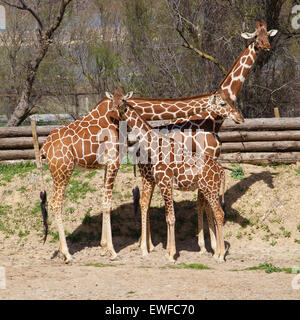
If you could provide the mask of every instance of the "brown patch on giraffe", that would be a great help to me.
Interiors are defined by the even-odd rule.
[[[251,58],[251,57],[250,55],[247,59],[246,63],[249,67],[250,66],[253,64],[253,60],[255,60],[255,58]]]
[[[232,78],[231,80],[231,77],[227,77],[225,81],[224,81],[222,85],[225,87],[229,86],[231,82]]]
[[[240,89],[241,89],[242,81],[238,80],[236,81],[234,81],[232,85],[232,90],[233,94],[237,96]]]
[[[239,68],[234,72],[233,76],[235,77],[239,77],[240,76],[242,72],[242,68],[241,67]],[[232,90],[233,92],[235,91],[233,90]]]

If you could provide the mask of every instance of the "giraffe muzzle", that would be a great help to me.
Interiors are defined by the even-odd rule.
[[[233,121],[238,124],[242,123],[246,120],[244,118],[241,114],[237,113],[239,114],[234,115],[232,118]]]

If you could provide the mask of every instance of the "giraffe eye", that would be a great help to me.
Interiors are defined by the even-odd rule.
[[[226,106],[226,103],[222,102],[224,103],[221,103],[222,108],[223,107]]]

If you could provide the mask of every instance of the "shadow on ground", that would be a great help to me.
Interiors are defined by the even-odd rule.
[[[133,212],[133,203],[126,203],[112,211],[111,218],[113,241],[114,246],[117,253],[124,248],[137,242],[140,235],[140,230],[141,223],[140,214],[135,215]],[[175,228],[176,238],[177,252],[183,250],[196,252],[200,250],[197,243],[197,214],[195,201],[183,201],[179,202],[175,202],[176,224]],[[269,188],[274,188],[273,181],[273,174],[267,171],[257,173],[252,173],[250,176],[243,179],[230,188],[225,193],[225,221],[233,221],[245,228],[249,223],[248,219],[240,215],[240,213],[232,207],[235,202],[246,193],[253,184],[259,181],[263,181],[267,184]],[[84,218],[82,224],[67,237],[70,253],[73,254],[87,247],[96,247],[100,245],[100,241],[102,226],[102,215],[100,212],[98,215]],[[150,219],[152,239],[154,246],[162,242],[165,248],[167,228],[166,224],[164,207],[150,207]],[[205,238],[208,251],[211,251],[206,217],[204,214],[204,224]],[[227,242],[226,247],[231,246]]]

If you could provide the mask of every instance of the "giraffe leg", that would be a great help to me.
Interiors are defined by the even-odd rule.
[[[148,179],[142,175],[143,187],[143,188],[140,201],[141,209],[141,240],[140,245],[142,252],[143,257],[148,255],[148,250],[151,251],[154,249],[151,238],[150,224],[149,209],[155,185],[153,180],[152,179]]]
[[[72,262],[72,257],[69,252],[66,240],[62,219],[62,209],[64,194],[65,190],[73,171],[73,167],[66,170],[60,170],[60,175],[53,173],[54,189],[53,196],[50,202],[50,207],[54,214],[58,230],[60,243],[60,251],[63,255],[66,263]],[[61,173],[64,172],[64,174]],[[51,166],[50,169],[51,171]]]
[[[201,191],[198,188],[197,205],[198,223],[198,244],[200,248],[200,254],[207,252],[206,248],[205,247],[204,235],[203,220],[203,215],[205,203],[205,199]]]
[[[216,247],[215,252],[213,257],[219,262],[224,262],[225,260],[225,253],[226,253],[223,234],[224,210],[223,212],[223,210],[219,202],[220,201],[214,201],[210,203],[213,212],[216,228]]]
[[[102,224],[102,232],[100,245],[101,245],[100,251],[100,255],[104,255],[108,252],[110,255],[110,259],[113,260],[118,257],[114,249],[112,241],[111,220],[111,216],[110,218],[111,213],[112,201],[112,192],[114,183],[119,167],[118,162],[113,164],[108,164],[104,189],[103,213]]]
[[[215,252],[216,246],[216,241],[215,230],[215,226],[213,217],[213,213],[208,203],[205,200],[206,204],[205,209],[208,222],[210,237],[210,241],[211,247]]]
[[[162,185],[161,187],[160,185],[161,192],[165,202],[166,217],[167,227],[167,237],[166,256],[170,262],[175,262],[174,257],[176,253],[175,234],[175,219],[174,206],[172,194],[172,189],[171,185]]]

